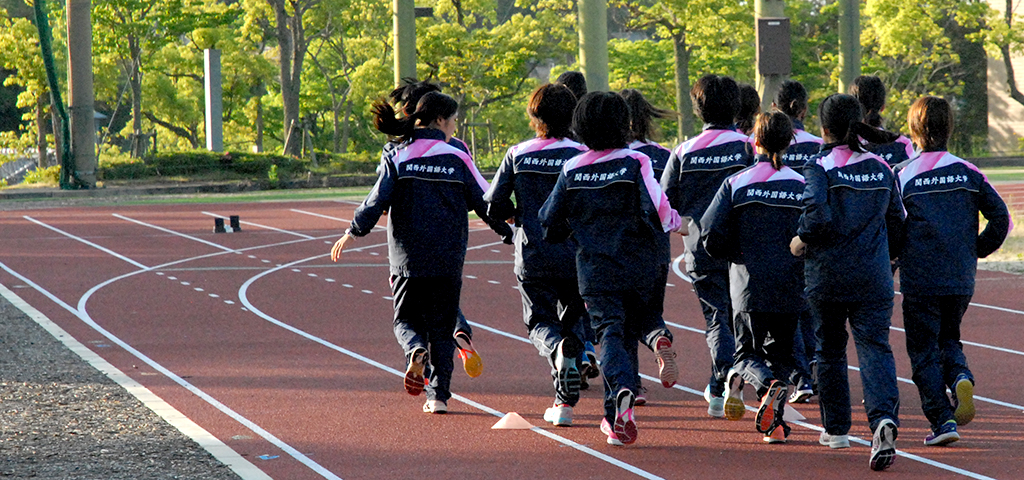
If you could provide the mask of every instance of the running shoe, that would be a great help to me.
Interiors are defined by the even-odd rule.
[[[416,347],[410,355],[410,361],[404,379],[404,387],[409,394],[415,396],[419,395],[424,390],[424,372],[427,361],[427,350],[422,347]]]
[[[962,426],[966,425],[972,421],[975,415],[975,407],[973,401],[973,389],[974,385],[970,378],[965,374],[961,373],[956,378],[953,388],[953,395],[955,408],[954,413],[954,418],[958,426]]]
[[[563,426],[567,427],[572,425],[573,413],[573,407],[567,404],[560,403],[546,409],[544,415],[544,420],[556,426]]]
[[[745,406],[742,399],[742,391],[745,384],[742,375],[737,371],[731,369],[728,374],[724,396],[724,414],[727,419],[735,421],[742,419],[745,412]]]
[[[640,386],[638,389],[634,403],[635,406],[641,406],[646,405],[647,401],[646,395],[647,391],[646,387]]]
[[[814,394],[814,391],[810,384],[804,381],[801,381],[788,399],[789,403],[807,403]]]
[[[611,445],[619,446],[623,446],[624,444],[619,438],[613,430],[611,425],[606,418],[602,418],[600,426],[600,431],[606,435],[607,435],[607,443]]]
[[[955,420],[948,420],[941,425],[938,429],[927,435],[924,441],[924,445],[929,446],[941,446],[958,441],[960,437],[957,431],[957,424]]]
[[[756,414],[755,420],[756,428],[759,433],[769,433],[782,421],[787,391],[787,387],[784,382],[777,380],[773,380],[770,384],[769,389],[762,399],[761,404]]]
[[[630,444],[636,441],[638,433],[633,411],[635,398],[634,394],[627,388],[623,388],[617,393],[615,403],[616,407],[615,420],[612,426],[612,431],[619,440],[624,444]]]
[[[770,444],[786,443],[788,437],[791,431],[791,428],[784,421],[773,427],[763,438],[763,441]]]
[[[425,413],[440,414],[445,414],[448,412],[446,402],[439,400],[427,400],[423,406],[423,410]]]
[[[873,434],[872,447],[869,464],[870,468],[875,471],[880,471],[886,469],[892,465],[896,456],[896,451],[895,442],[898,435],[897,427],[893,420],[886,418],[881,421]]]
[[[668,337],[663,335],[658,337],[655,342],[655,352],[659,368],[659,377],[664,388],[671,388],[677,381],[679,372],[676,362],[676,354],[672,347],[672,342]]]
[[[467,332],[459,330],[454,335],[457,345],[457,353],[463,363],[464,369],[468,376],[472,378],[478,377],[482,372],[482,358],[475,349]]]
[[[582,346],[578,340],[571,336],[564,338],[558,345],[555,352],[556,388],[568,404],[578,402],[580,389],[581,377],[577,364],[577,357],[579,357]]]
[[[833,449],[838,449],[849,448],[850,444],[848,435],[833,435],[823,431],[819,437],[819,445],[827,446]]]
[[[705,388],[704,397],[709,404],[707,412],[709,416],[720,418],[726,417],[724,409],[725,401],[724,397],[712,395],[710,389],[710,384]]]

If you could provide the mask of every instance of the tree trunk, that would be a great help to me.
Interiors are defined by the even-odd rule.
[[[342,139],[339,153],[347,153],[347,146],[348,146],[351,128],[351,124],[350,120],[352,111],[352,100],[345,100],[345,113],[343,121],[343,126]]]
[[[1008,92],[1011,98],[1022,105],[1024,105],[1024,96],[1016,86],[1015,76],[1009,44],[1000,46],[1000,49],[1007,76]],[[1004,14],[1005,21],[1008,27],[1012,28],[1013,8],[1013,0],[1006,0]]]
[[[255,126],[256,132],[255,145],[257,154],[263,152],[264,121],[263,118],[263,112],[262,95],[256,98],[257,105],[256,106],[256,113]]]
[[[45,131],[46,125],[45,109],[47,105],[42,95],[40,95],[35,106],[35,120],[37,132],[37,164],[38,168],[45,168],[49,166],[47,151],[47,144]]]
[[[136,67],[130,69],[129,83],[132,94],[132,115],[133,121],[132,125],[133,139],[130,155],[135,158],[139,158],[143,156],[144,152],[144,145],[141,140],[143,135],[142,126],[144,115],[141,108],[142,100],[141,69]],[[141,60],[141,49],[138,44],[138,40],[133,37],[129,38],[129,47],[132,58],[132,65],[137,66]]]
[[[688,62],[690,56],[686,44],[685,31],[681,31],[673,36],[676,92],[676,109],[679,114],[677,133],[679,143],[694,133],[693,110],[690,95],[690,90]]]
[[[300,85],[298,79],[301,69],[294,71],[293,59],[295,52],[295,33],[291,27],[292,19],[286,12],[284,0],[270,0],[275,12],[276,32],[279,47],[280,75],[281,92],[283,105],[284,151],[285,155],[299,156],[301,147],[301,128],[292,128],[299,125],[299,91]]]

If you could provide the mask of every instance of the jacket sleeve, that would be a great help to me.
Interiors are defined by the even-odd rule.
[[[397,169],[392,161],[382,161],[378,179],[371,191],[354,213],[352,222],[346,232],[356,237],[366,236],[376,224],[382,214],[390,209],[391,197],[398,175]]]
[[[987,181],[983,181],[978,194],[978,209],[988,222],[983,231],[978,235],[976,247],[978,257],[983,258],[991,254],[1000,247],[1009,233],[1013,228],[1013,223],[1005,203],[996,191]]]
[[[539,211],[539,219],[542,227],[544,240],[550,243],[559,243],[568,239],[572,232],[571,228],[568,223],[566,215],[568,208],[567,202],[566,175],[564,169],[559,175],[554,188]]]
[[[673,151],[667,162],[660,181],[660,185],[671,206],[678,212],[682,203],[682,196],[685,192],[680,191],[679,172],[680,174],[682,159]]]
[[[900,256],[905,238],[904,231],[904,224],[906,217],[906,211],[902,201],[902,195],[899,184],[898,177],[893,175],[893,183],[890,189],[890,201],[886,211],[885,216],[887,231],[887,236],[890,260],[894,260]]]
[[[701,241],[709,255],[714,258],[729,261],[733,263],[740,263],[738,248],[735,241],[735,236],[732,232],[731,218],[732,208],[731,202],[732,198],[732,190],[727,180],[721,186],[700,221],[701,227]]]
[[[469,168],[473,164],[470,162],[465,170],[467,178],[464,178],[465,191],[467,196],[466,203],[487,225],[501,237],[503,243],[512,244],[513,238],[513,233],[510,226],[502,220],[495,219],[488,215],[487,210],[487,205],[483,198],[484,193],[481,183],[476,180],[479,175],[474,168]],[[486,180],[482,183],[486,184]]]
[[[803,195],[803,212],[799,220],[797,234],[801,240],[809,245],[828,243],[832,235],[832,214],[828,201],[829,192],[827,175],[823,168],[815,162],[808,162],[804,169],[805,181],[805,187]]]
[[[514,175],[514,158],[512,149],[510,148],[503,160],[497,172],[492,180],[490,187],[484,195],[484,201],[488,203],[487,212],[491,218],[502,220],[512,218],[516,216],[516,208],[511,198],[513,194],[515,180]]]

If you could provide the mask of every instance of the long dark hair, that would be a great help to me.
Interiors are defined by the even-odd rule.
[[[886,102],[886,88],[881,79],[877,76],[862,75],[854,79],[853,83],[850,87],[850,94],[857,98],[864,110],[864,122],[874,127],[878,128],[882,127],[883,119],[881,112],[885,106]]]
[[[631,140],[642,141],[646,141],[652,138],[653,126],[653,118],[663,119],[675,117],[674,111],[657,108],[650,104],[640,91],[633,89],[624,89],[619,94],[625,100],[630,112],[630,134]]]
[[[794,135],[792,122],[787,114],[777,110],[769,113],[763,113],[758,116],[753,129],[753,135],[758,145],[766,151],[772,166],[776,170],[780,170],[784,164],[783,155],[790,144]]]
[[[761,112],[761,99],[756,89],[752,86],[748,84],[739,84],[739,107],[736,114],[735,123],[738,129],[745,134],[750,135],[754,128],[755,117]]]
[[[827,130],[826,141],[833,144],[842,144],[848,146],[851,150],[862,153],[866,151],[861,143],[860,137],[871,143],[879,144],[890,143],[897,139],[898,135],[869,125],[863,122],[862,104],[852,95],[842,94],[832,94],[824,99],[819,107],[819,118],[823,130]]]
[[[371,110],[375,127],[379,131],[395,138],[402,142],[406,141],[412,137],[414,130],[417,126],[425,127],[437,120],[450,118],[458,112],[458,104],[452,97],[435,91],[427,93],[420,98],[413,113],[398,119],[392,105],[382,99],[375,102]]]
[[[403,84],[390,92],[388,96],[392,104],[400,108],[401,112],[404,116],[411,116],[423,95],[432,92],[439,92],[443,91],[439,85],[425,81],[417,81],[415,78],[407,77],[402,79]]]
[[[948,149],[947,144],[952,132],[954,122],[952,109],[950,105],[945,99],[933,96],[927,96],[919,99],[913,103],[908,112],[908,125],[913,142],[923,151],[944,151]]]
[[[773,102],[775,107],[780,111],[788,115],[791,119],[802,120],[803,115],[805,115],[808,108],[808,94],[805,88],[800,82],[792,80],[786,80],[781,84]]]
[[[608,92],[590,92],[581,98],[574,111],[573,118],[573,130],[582,142],[593,151],[627,147],[629,143],[629,109],[624,99],[616,93]]]
[[[530,97],[527,110],[530,117],[530,125],[538,136],[545,138],[566,138],[572,136],[571,128],[573,112],[578,100],[568,87],[560,84],[546,84],[537,88]]]

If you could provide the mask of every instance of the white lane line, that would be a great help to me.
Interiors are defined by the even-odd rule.
[[[301,463],[331,480],[341,479],[256,424],[236,412],[143,354],[104,329],[91,319],[85,309],[86,302],[96,291],[116,281],[149,271],[218,256],[224,255],[231,252],[216,252],[174,261],[115,277],[91,288],[79,301],[79,311],[72,307],[45,289],[0,262],[0,267],[30,285],[59,306],[70,312],[93,329],[169,378],[236,421],[287,453]],[[291,245],[308,240],[290,240],[282,242],[240,249],[234,253]],[[103,249],[118,258],[124,258],[116,253]],[[168,418],[168,422],[178,428],[177,424]],[[363,248],[370,248],[387,244],[379,244]],[[225,304],[235,304],[230,300],[225,300]],[[266,477],[242,477],[261,479]],[[313,238],[314,241],[328,237]],[[242,311],[249,311],[243,307]],[[217,455],[212,450],[211,454]],[[187,431],[181,430],[187,435]],[[205,445],[197,439],[200,444]],[[161,411],[156,412],[162,415]]]
[[[117,214],[112,214],[114,217],[131,222],[167,233],[178,236],[201,243],[223,250],[231,252],[235,252],[236,250],[230,248],[207,240],[171,230],[166,228],[144,222],[121,215]],[[250,256],[252,258],[256,257]]]
[[[466,251],[481,249],[497,245],[501,245],[504,243],[501,241],[496,241],[498,242],[494,242],[486,244],[471,247],[467,247]]]
[[[76,236],[52,226],[48,225],[29,216],[23,216],[26,220],[70,238],[90,246],[133,265],[139,268],[148,270],[150,268],[129,258],[123,256],[97,244],[80,237]]]
[[[148,389],[129,377],[97,354],[93,352],[30,305],[23,301],[0,284],[0,293],[80,357],[123,388],[167,422],[197,443],[245,480],[271,480],[270,476],[264,473],[228,446]],[[87,317],[46,290],[0,262],[0,267],[23,281],[58,305],[88,324]],[[97,330],[116,343],[124,343],[102,330]]]
[[[1005,353],[1024,356],[1024,351],[1015,350],[997,346],[968,341],[961,340],[961,343],[975,347],[993,350]],[[680,278],[687,282],[692,284],[692,280],[685,273],[680,270],[679,265],[683,258],[681,254],[674,261],[672,265],[673,272]],[[1024,311],[1016,310],[971,302],[970,305],[973,306],[1011,313],[1024,315]],[[893,330],[900,332],[905,333],[904,329],[897,327],[889,327]],[[895,295],[902,295],[900,291],[895,291]]]
[[[261,278],[276,271],[272,269],[249,278],[239,289],[239,297],[242,302],[253,313],[269,322],[314,342],[389,373],[403,378],[406,372],[401,372],[362,355],[334,344],[274,318],[263,312],[249,302],[247,291],[249,286]],[[654,480],[663,478],[639,468],[547,431],[539,427],[533,427],[531,431],[555,440],[565,445],[621,468],[640,477]],[[504,413],[454,393],[452,398],[498,417],[503,417]],[[285,267],[302,263],[327,256],[327,253],[288,263]]]
[[[316,238],[302,233],[294,232],[260,224],[245,221],[241,221],[238,223],[265,229],[299,237],[307,239],[313,239]],[[216,214],[211,212],[201,211],[202,214],[214,217],[223,218],[228,218],[225,216]]]

